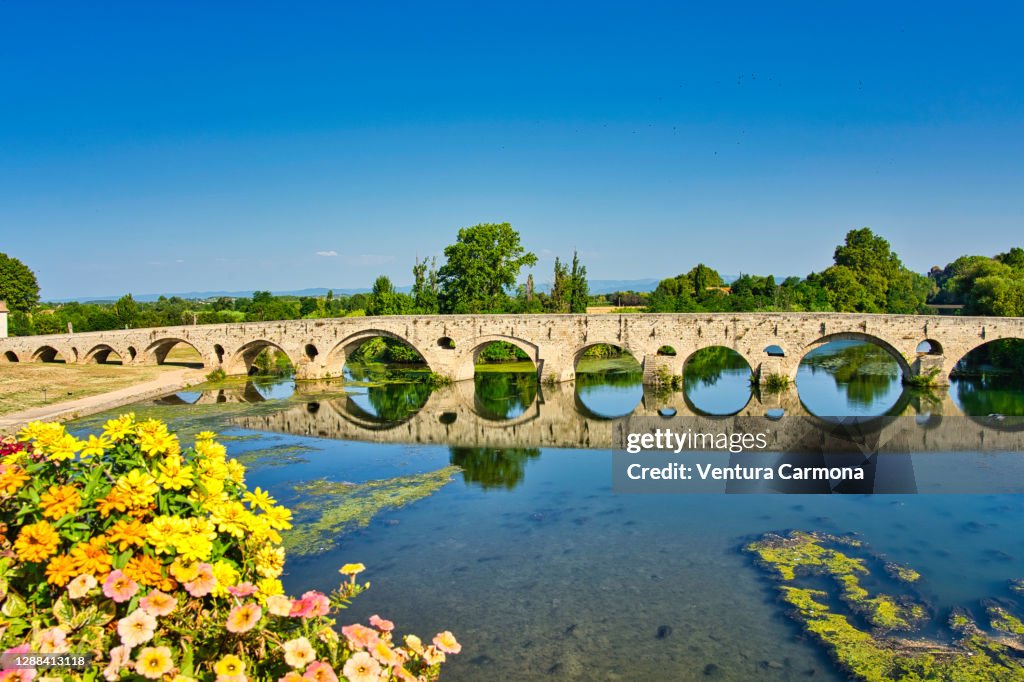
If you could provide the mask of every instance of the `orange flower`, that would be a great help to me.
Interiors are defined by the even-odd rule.
[[[46,574],[48,583],[61,587],[67,584],[77,574],[75,561],[71,556],[64,554],[54,556],[47,565]]]
[[[124,512],[128,509],[127,500],[124,495],[115,488],[110,491],[106,496],[98,499],[96,503],[97,509],[103,518],[107,518],[113,511]]]
[[[118,520],[107,532],[107,536],[112,544],[118,544],[118,551],[124,551],[133,546],[141,547],[145,545],[147,533],[147,529],[143,523],[136,519],[130,521],[126,520]]]
[[[39,504],[45,517],[57,520],[68,514],[74,513],[79,507],[81,500],[78,490],[72,486],[60,486],[54,485],[49,488],[47,492],[40,496]]]
[[[78,573],[89,573],[98,579],[104,579],[112,567],[112,559],[106,548],[106,538],[98,535],[87,542],[80,543],[71,550],[71,556],[76,562],[76,568]]]
[[[0,465],[0,492],[11,495],[17,492],[30,478],[29,474],[20,466],[11,464],[13,465]]]
[[[25,526],[21,530],[17,539],[14,544],[14,548],[20,559],[34,562],[43,561],[56,552],[60,542],[60,537],[52,526],[46,520]]]
[[[154,558],[147,555],[134,555],[128,562],[124,569],[125,575],[145,586],[154,587],[159,587],[164,581],[161,563]]]

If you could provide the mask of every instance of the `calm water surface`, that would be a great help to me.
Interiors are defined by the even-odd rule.
[[[608,679],[835,680],[846,679],[779,609],[771,586],[739,550],[745,540],[763,533],[793,528],[861,533],[875,550],[922,572],[921,592],[940,613],[956,605],[976,608],[981,599],[1007,596],[1006,580],[1024,576],[1024,498],[1009,495],[831,496],[625,496],[611,493],[608,433],[614,418],[658,406],[660,398],[644,393],[636,366],[606,361],[568,387],[541,389],[531,374],[480,373],[476,380],[433,392],[420,383],[379,384],[368,372],[349,376],[365,386],[271,380],[180,394],[132,407],[139,414],[160,416],[187,433],[210,427],[225,435],[229,451],[249,465],[248,484],[269,488],[279,500],[295,508],[306,542],[290,551],[285,580],[289,592],[333,588],[342,562],[363,561],[373,586],[348,613],[353,621],[377,613],[396,621],[400,630],[425,635],[451,628],[465,647],[446,668],[446,679]],[[781,403],[751,393],[748,368],[725,356],[688,369],[680,408],[713,416],[769,409],[822,416],[951,413],[1024,415],[1024,392],[1003,381],[958,382],[939,397],[903,391],[894,363],[872,346],[839,342],[815,351],[800,368],[797,397]],[[368,513],[351,515],[352,489],[381,479],[403,494],[404,507],[366,501]],[[98,415],[71,426],[92,429],[110,415]],[[338,485],[296,489],[297,483],[350,483],[337,495]]]

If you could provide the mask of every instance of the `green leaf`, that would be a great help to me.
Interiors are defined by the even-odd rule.
[[[0,613],[8,618],[16,618],[27,612],[27,606],[24,600],[16,593],[10,593],[7,597],[2,607],[0,607]]]

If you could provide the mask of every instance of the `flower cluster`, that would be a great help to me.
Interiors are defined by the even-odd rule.
[[[353,624],[337,629],[333,614],[370,585],[355,581],[365,566],[347,563],[340,571],[345,577],[330,595],[310,590],[297,599],[286,596],[280,579],[286,561],[280,533],[291,528],[291,514],[262,489],[247,490],[244,469],[208,431],[197,435],[193,446],[184,450],[177,436],[158,420],[137,421],[129,414],[107,421],[101,434],[79,439],[55,423],[31,423],[14,439],[0,440],[0,651],[47,653],[92,653],[100,669],[67,674],[91,678],[235,682],[250,680],[385,682],[435,680],[446,657],[462,648],[447,630],[426,645],[412,634],[397,643],[392,622],[374,615],[368,626]],[[33,679],[35,670],[0,670],[0,681]]]

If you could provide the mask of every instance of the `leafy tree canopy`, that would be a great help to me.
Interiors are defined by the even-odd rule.
[[[39,302],[39,286],[33,271],[18,259],[0,252],[0,300],[6,301],[8,308],[13,311],[28,312]]]
[[[521,244],[519,233],[508,223],[493,224],[488,223],[460,229],[456,242],[445,248],[446,263],[438,270],[441,311],[448,313],[483,313],[502,312],[509,307],[508,291],[515,286],[522,267],[536,265],[537,255],[526,251]]]

